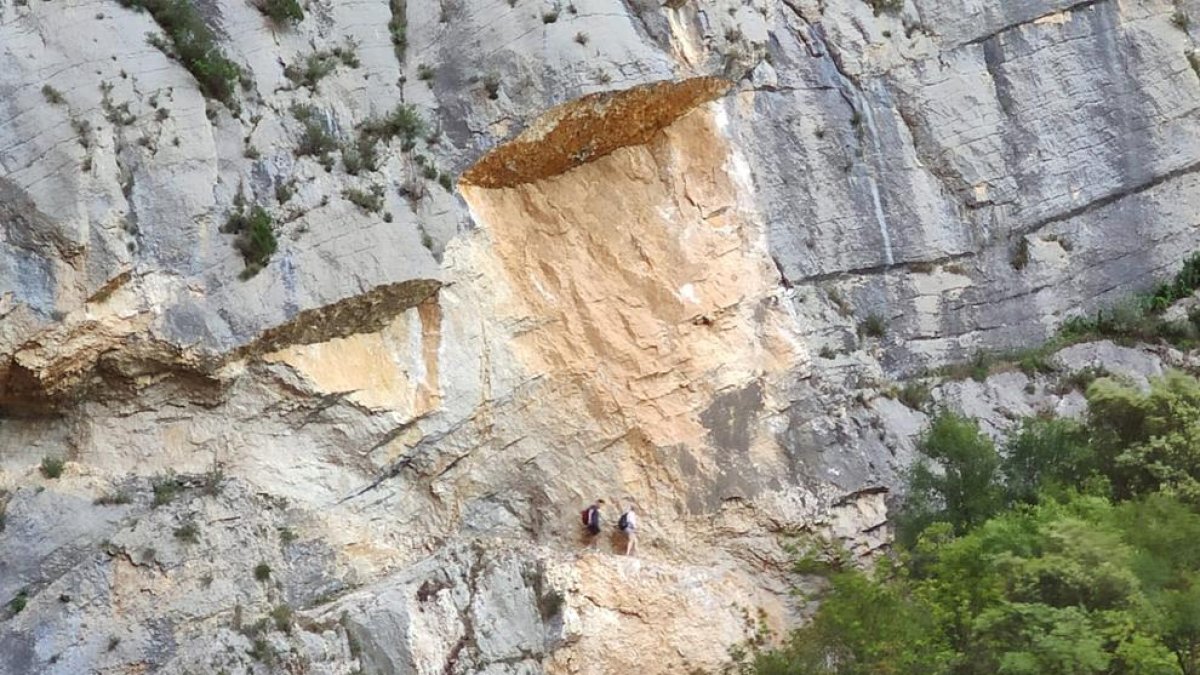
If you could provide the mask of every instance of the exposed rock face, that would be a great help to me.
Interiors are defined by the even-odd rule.
[[[246,0],[194,2],[226,55],[245,69],[235,107],[205,100],[188,70],[142,37],[162,32],[150,15],[108,0],[0,3],[0,498],[0,601],[24,597],[0,615],[0,673],[159,672],[677,673],[721,668],[731,645],[800,620],[784,543],[795,536],[833,538],[865,559],[888,543],[885,498],[926,417],[878,393],[884,382],[988,348],[1036,343],[1068,315],[1102,306],[1172,271],[1197,245],[1200,83],[1193,34],[1172,16],[1200,16],[1193,0],[959,2],[916,0],[878,16],[862,0],[484,2],[311,2],[298,25],[275,25]],[[934,399],[980,416],[995,435],[1040,408],[1079,413],[1080,396],[1014,372],[935,388]],[[622,558],[620,537],[581,555],[577,511],[594,498],[637,501],[644,519],[639,558]],[[1142,379],[1189,357],[1100,344],[1069,348],[1058,356],[1068,370],[1103,364]],[[244,201],[270,213],[279,248],[253,276],[223,223]],[[61,478],[39,474],[43,457],[67,459]],[[428,122],[420,134],[396,109],[404,104]]]

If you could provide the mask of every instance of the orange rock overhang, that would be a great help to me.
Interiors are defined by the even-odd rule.
[[[731,88],[732,82],[718,77],[700,77],[679,81],[662,81],[619,91],[591,94],[552,108],[516,137],[487,153],[460,177],[460,183],[491,189],[511,187],[557,175],[626,147],[647,143],[654,134],[698,106],[721,97]]]

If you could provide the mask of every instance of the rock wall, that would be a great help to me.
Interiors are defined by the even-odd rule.
[[[1035,343],[1071,314],[1096,309],[1171,272],[1197,245],[1200,79],[1190,18],[1200,19],[1194,0],[957,2],[915,0],[878,12],[861,0],[438,2],[308,0],[303,21],[278,25],[246,0],[192,2],[242,76],[234,104],[208,100],[178,58],[172,58],[152,14],[109,0],[0,3],[0,575],[0,672],[263,672],[576,673],[717,671],[733,645],[802,620],[784,543],[832,538],[866,560],[888,542],[885,499],[926,417],[881,394],[892,380],[987,349]],[[938,388],[937,400],[983,416],[998,434],[1014,416],[1046,406],[1078,411],[1078,396],[1011,374]],[[638,504],[644,520],[639,557],[622,558],[620,537],[581,554],[577,511],[595,497]],[[251,204],[269,214],[279,246],[261,271],[248,270],[226,220]],[[1071,369],[1098,357],[1148,372],[1185,356],[1117,354],[1109,344],[1061,356]],[[386,127],[372,163],[362,161],[363,144]],[[44,458],[66,460],[61,477],[38,468]]]

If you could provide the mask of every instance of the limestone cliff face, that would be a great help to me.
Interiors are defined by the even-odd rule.
[[[247,0],[191,2],[242,75],[231,103],[207,101],[153,16],[110,0],[0,2],[0,602],[21,597],[0,616],[0,673],[165,672],[669,673],[719,670],[732,645],[801,620],[784,544],[797,537],[834,539],[865,559],[888,542],[885,501],[925,416],[879,394],[888,381],[989,348],[1035,343],[1069,314],[1091,310],[1167,274],[1197,246],[1200,86],[1193,32],[1200,10],[1194,0],[961,2],[912,0],[877,14],[862,0],[571,1],[307,2],[303,21],[278,25]],[[937,400],[983,416],[996,434],[1015,416],[1046,406],[1078,411],[1079,397],[1012,374],[937,388]],[[645,522],[638,559],[611,555],[619,540],[579,554],[577,511],[594,498],[637,501]],[[227,222],[256,205],[269,215],[279,248],[253,275]],[[1100,357],[1143,376],[1187,356],[1126,353],[1104,344],[1060,355],[1069,368]],[[38,471],[43,457],[67,460],[57,479]]]

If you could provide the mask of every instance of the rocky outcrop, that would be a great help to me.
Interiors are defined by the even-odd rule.
[[[191,2],[241,76],[225,104],[208,99],[152,14],[108,0],[0,4],[0,504],[0,601],[14,600],[0,622],[0,672],[538,672],[715,671],[732,645],[803,619],[784,543],[835,540],[865,562],[888,543],[886,501],[927,417],[884,394],[895,380],[984,350],[1037,343],[1067,316],[1101,307],[1170,273],[1196,246],[1199,80],[1194,68],[1194,2],[906,2],[894,9],[852,0],[482,2],[308,2],[302,21],[277,24],[247,0]],[[978,415],[996,436],[1039,408],[1078,413],[1082,398],[1060,383],[1015,372],[934,387],[933,400]],[[645,522],[638,559],[616,556],[620,540],[580,555],[577,510],[596,497],[639,504]],[[1079,345],[1057,356],[1068,371],[1097,364],[1148,377],[1165,364],[1192,367],[1188,354]],[[259,206],[277,243],[259,270],[236,231]],[[61,478],[38,471],[44,457],[67,461]]]

